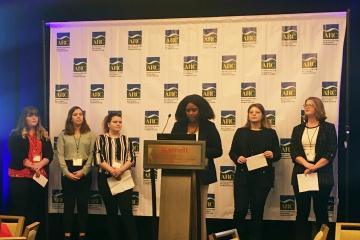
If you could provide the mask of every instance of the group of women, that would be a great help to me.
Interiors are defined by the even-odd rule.
[[[109,179],[120,181],[136,163],[133,146],[121,132],[122,124],[122,115],[115,112],[108,113],[103,122],[104,133],[96,137],[87,124],[83,110],[77,105],[69,110],[64,129],[59,135],[57,144],[58,158],[62,173],[62,184],[64,199],[64,239],[71,239],[74,216],[74,208],[77,203],[77,216],[79,239],[86,239],[87,213],[87,204],[90,191],[91,178],[89,174],[92,164],[98,167],[98,188],[104,202],[107,214],[108,239],[115,240],[126,235],[125,239],[139,239],[133,214],[131,202],[132,188],[114,194],[109,186]],[[242,127],[237,129],[233,138],[229,155],[236,166],[234,182],[234,222],[241,239],[262,239],[262,232],[261,228],[265,203],[274,182],[275,174],[272,164],[281,158],[278,136],[267,120],[264,107],[260,103],[250,104],[247,113],[247,123]],[[294,165],[291,182],[293,187],[297,205],[296,228],[296,239],[309,239],[310,235],[307,224],[312,199],[314,203],[314,210],[318,226],[328,222],[327,203],[334,183],[332,162],[336,154],[337,146],[337,138],[334,124],[325,121],[326,117],[324,106],[319,98],[309,96],[304,105],[305,121],[293,129],[291,140],[291,155]],[[17,127],[11,134],[9,144],[12,157],[9,169],[11,206],[12,213],[26,216],[27,221],[42,220],[45,208],[46,190],[32,179],[42,175],[47,177],[49,164],[53,155],[51,144],[46,130],[42,127],[38,111],[33,107],[26,107],[20,119]],[[202,218],[202,239],[206,239],[205,211],[206,207],[208,186],[217,181],[214,159],[220,157],[223,153],[220,135],[213,121],[215,115],[209,103],[202,97],[194,94],[185,97],[178,105],[175,116],[177,121],[173,127],[172,133],[196,134],[197,138],[206,142],[206,149],[205,153],[208,163],[206,170],[202,170],[197,173],[200,180],[200,191]],[[318,173],[319,190],[304,192],[299,191],[297,175]],[[253,170],[248,168],[251,157],[260,154],[266,159],[266,164],[262,167]],[[117,221],[119,209],[127,233],[118,233]],[[249,228],[245,219],[250,207],[251,219]]]

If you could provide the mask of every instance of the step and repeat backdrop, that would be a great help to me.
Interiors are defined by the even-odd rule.
[[[169,114],[171,118],[164,132],[170,132],[175,121],[174,117],[177,105],[185,95],[200,94],[209,101],[216,115],[215,123],[221,135],[224,154],[216,162],[218,182],[209,186],[207,210],[207,218],[233,218],[233,180],[235,167],[228,155],[234,131],[245,124],[248,105],[259,102],[263,104],[273,128],[277,130],[282,151],[282,159],[275,164],[276,174],[275,185],[268,196],[264,218],[274,220],[293,220],[296,214],[295,200],[290,180],[293,164],[288,153],[292,128],[301,122],[303,113],[302,106],[307,96],[317,96],[323,100],[327,111],[328,121],[338,124],[339,101],[344,39],[346,28],[346,12],[341,12],[323,13],[204,18],[80,22],[56,22],[48,23],[50,30],[50,131],[55,151],[57,136],[64,127],[67,111],[74,105],[81,106],[86,112],[86,118],[92,130],[97,134],[102,133],[101,123],[108,111],[121,111],[123,118],[123,132],[136,147],[137,163],[132,173],[136,184],[133,194],[133,213],[139,216],[151,216],[151,194],[150,171],[143,168],[143,141],[156,139],[156,133],[162,132]],[[61,184],[61,173],[56,155],[51,167],[49,187],[49,213],[60,213],[64,210]],[[106,213],[97,190],[95,166],[93,170],[92,194],[89,200],[90,213],[99,214]],[[336,221],[338,200],[337,183],[329,203],[330,221]],[[157,170],[156,184],[158,204],[160,192],[161,170]],[[334,174],[337,180],[337,170]]]

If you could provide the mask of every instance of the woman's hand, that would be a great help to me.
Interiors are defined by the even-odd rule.
[[[271,151],[266,151],[263,153],[265,157],[266,158],[272,159],[273,157],[273,152]]]
[[[238,163],[242,164],[246,163],[247,159],[243,156],[239,156],[237,160]]]
[[[73,175],[79,179],[81,179],[84,175],[84,173],[80,170],[73,172]]]
[[[78,177],[74,174],[70,172],[65,175],[68,179],[75,181],[79,180],[81,178]]]

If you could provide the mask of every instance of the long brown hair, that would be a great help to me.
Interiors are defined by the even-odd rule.
[[[308,100],[309,100],[313,101],[315,110],[315,118],[319,121],[325,121],[327,118],[323,102],[322,101],[322,100],[317,97],[308,97],[305,101],[305,105]],[[306,123],[308,120],[307,116],[304,117]]]
[[[48,133],[41,123],[41,119],[39,115],[39,112],[37,108],[33,106],[28,106],[23,109],[23,110],[19,118],[18,123],[16,129],[12,130],[22,135],[24,139],[27,135],[29,130],[30,130],[26,123],[26,117],[30,116],[34,116],[34,115],[38,117],[38,123],[35,127],[35,131],[36,135],[39,139],[43,138],[48,139],[49,137]]]
[[[64,131],[65,135],[74,135],[75,131],[72,121],[72,114],[73,114],[75,110],[79,109],[83,114],[83,120],[82,124],[80,128],[80,133],[86,133],[90,131],[92,131],[91,130],[86,121],[85,115],[85,111],[84,111],[78,106],[73,106],[68,112],[67,118],[65,123],[65,127]]]
[[[251,124],[249,120],[249,113],[251,108],[255,107],[260,110],[262,114],[261,122],[261,128],[271,128],[271,125],[268,120],[265,113],[265,109],[262,104],[258,103],[253,103],[248,107],[247,114],[247,121],[244,127],[249,129],[251,128]]]

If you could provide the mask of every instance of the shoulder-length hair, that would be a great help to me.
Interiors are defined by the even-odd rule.
[[[42,125],[41,120],[38,109],[36,107],[32,106],[28,106],[23,109],[23,110],[19,118],[17,126],[13,131],[17,132],[17,133],[22,135],[24,139],[27,135],[29,130],[30,130],[26,122],[26,117],[33,116],[35,116],[34,115],[38,117],[38,123],[35,127],[35,131],[36,135],[39,139],[43,138],[48,139],[49,137],[48,133],[44,127]]]
[[[182,99],[178,105],[175,115],[176,120],[179,122],[188,122],[188,119],[186,115],[186,106],[190,103],[194,104],[195,105],[199,108],[199,122],[203,121],[216,118],[213,110],[207,100],[200,96],[196,94],[192,94],[194,95],[189,95]]]
[[[327,118],[323,102],[322,101],[322,100],[317,97],[308,97],[305,101],[305,105],[308,100],[309,100],[313,101],[315,110],[315,118],[319,121],[321,122],[326,120]],[[308,120],[307,116],[304,117],[306,123]]]
[[[108,133],[109,131],[108,123],[109,124],[111,122],[112,118],[116,116],[122,118],[122,114],[121,112],[113,111],[114,112],[109,112],[107,116],[106,115],[103,121],[103,129],[104,133]]]
[[[85,116],[85,111],[83,110],[78,106],[73,106],[73,107],[69,109],[66,121],[65,122],[65,127],[64,131],[65,135],[74,135],[75,133],[74,125],[73,124],[72,119],[72,115],[74,112],[74,111],[79,109],[83,114],[83,120],[82,124],[80,128],[80,133],[86,133],[90,131],[92,131],[91,130],[87,123]]]
[[[255,107],[261,111],[262,115],[261,122],[260,120],[261,126],[261,128],[271,128],[271,123],[270,125],[269,121],[266,116],[265,109],[262,104],[258,103],[253,103],[248,107],[247,114],[247,121],[245,125],[243,126],[246,128],[251,128],[251,124],[249,118],[249,113],[251,108]]]

